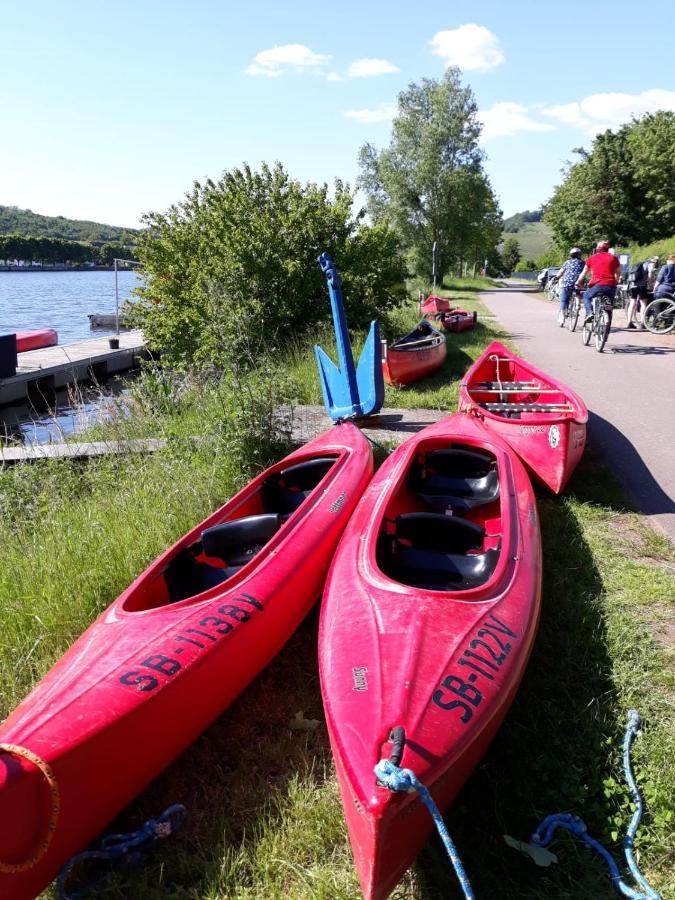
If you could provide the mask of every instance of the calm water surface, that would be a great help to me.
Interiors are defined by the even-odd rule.
[[[21,330],[44,328],[54,328],[59,334],[59,345],[111,333],[113,330],[90,330],[87,315],[91,313],[115,313],[115,280],[113,271],[33,272],[0,272],[0,334]],[[123,270],[118,273],[118,280],[120,304],[131,295],[132,289],[141,283],[140,277],[133,271]]]

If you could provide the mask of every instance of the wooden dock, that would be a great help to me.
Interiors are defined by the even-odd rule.
[[[142,330],[133,330],[119,334],[119,349],[110,349],[108,337],[104,337],[19,353],[16,375],[0,380],[0,406],[28,401],[36,405],[49,405],[57,390],[79,382],[102,382],[110,376],[135,367],[140,359],[147,354]]]

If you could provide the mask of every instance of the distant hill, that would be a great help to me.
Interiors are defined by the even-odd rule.
[[[555,249],[551,230],[547,224],[541,220],[541,210],[518,213],[504,220],[504,230],[502,234],[502,241],[508,238],[515,238],[519,243],[522,260],[535,260],[540,256]]]
[[[517,232],[525,225],[531,223],[540,222],[542,218],[542,209],[532,211],[527,210],[513,215],[504,220],[504,232],[508,233]]]
[[[15,234],[28,237],[44,237],[86,242],[118,242],[124,244],[134,244],[139,230],[107,225],[89,221],[67,219],[62,216],[53,217],[34,213],[30,210],[16,207],[0,205],[0,234]]]

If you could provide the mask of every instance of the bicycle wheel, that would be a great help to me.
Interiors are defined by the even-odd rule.
[[[593,324],[594,320],[592,314],[591,316],[587,316],[584,320],[582,328],[582,340],[584,345],[588,346],[590,342],[593,331]]]
[[[667,334],[671,332],[675,329],[675,300],[670,300],[665,299],[657,299],[648,304],[643,313],[643,321],[646,328],[651,332],[655,334]]]
[[[611,321],[609,313],[603,310],[600,315],[600,317],[595,334],[595,347],[598,352],[602,352],[610,333]]]
[[[568,310],[567,325],[569,331],[573,333],[577,325],[580,311],[579,303],[574,300]]]

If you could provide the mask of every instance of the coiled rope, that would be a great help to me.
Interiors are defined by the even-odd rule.
[[[80,900],[85,897],[101,882],[102,878],[88,881],[78,890],[69,892],[66,888],[66,882],[74,868],[84,862],[91,860],[129,864],[137,864],[143,861],[146,855],[141,850],[152,842],[170,836],[181,826],[186,814],[186,808],[180,804],[174,804],[166,809],[160,816],[147,820],[137,831],[126,834],[113,834],[103,838],[97,849],[82,852],[72,857],[63,867],[58,877],[56,886],[58,900]]]
[[[25,759],[37,768],[42,774],[48,786],[50,794],[50,814],[46,825],[39,837],[34,850],[24,861],[17,863],[10,863],[0,860],[0,873],[12,875],[24,872],[34,867],[47,851],[55,832],[60,812],[60,796],[56,778],[51,767],[35,753],[23,747],[7,743],[0,743],[0,751],[12,756]]]
[[[426,786],[419,781],[413,771],[409,769],[402,768],[387,759],[382,759],[376,765],[374,771],[379,782],[392,791],[417,792],[429,811],[452,864],[466,900],[475,900],[475,896],[456,848],[446,827],[441,814]]]
[[[611,880],[617,890],[622,894],[634,900],[661,900],[661,895],[653,890],[641,872],[634,857],[634,840],[643,812],[643,801],[633,775],[630,759],[630,749],[638,733],[641,722],[641,718],[636,710],[630,710],[623,745],[623,763],[624,773],[636,807],[630,822],[623,845],[624,852],[629,870],[641,889],[638,892],[625,883],[621,876],[617,863],[607,849],[588,834],[586,825],[579,817],[566,813],[549,815],[540,824],[532,836],[530,841],[543,847],[548,846],[558,828],[562,828],[582,839],[585,844],[601,856],[609,867]]]

